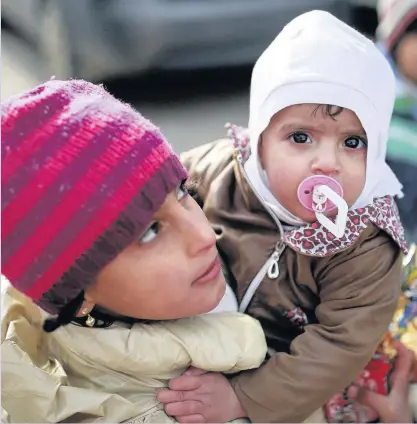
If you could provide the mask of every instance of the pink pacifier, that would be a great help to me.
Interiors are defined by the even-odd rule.
[[[330,177],[322,175],[308,177],[301,182],[298,188],[297,194],[300,202],[306,209],[313,211],[327,212],[333,210],[337,207],[334,203],[329,200],[322,194],[314,191],[314,186],[325,185],[332,189],[338,196],[343,197],[343,190],[341,185],[334,179]]]
[[[301,182],[296,193],[301,204],[307,209],[315,212],[317,219],[320,223],[337,237],[342,237],[345,230],[347,219],[348,208],[347,204],[343,198],[343,188],[336,180],[330,177],[322,175],[318,175],[308,177]],[[323,214],[338,208],[338,213],[334,223]]]

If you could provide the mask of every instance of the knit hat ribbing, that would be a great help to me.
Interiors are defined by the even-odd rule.
[[[51,80],[2,104],[2,259],[2,272],[17,289],[30,297],[46,311],[56,314],[92,282],[103,267],[140,236],[167,195],[187,177],[187,172],[158,129],[128,105],[117,100],[102,87],[83,81],[63,81]]]
[[[417,20],[417,0],[379,0],[378,5],[378,9],[379,25],[377,29],[377,38],[384,43],[388,51],[392,50],[398,41],[412,22]]]

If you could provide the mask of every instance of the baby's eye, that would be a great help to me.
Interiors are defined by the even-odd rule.
[[[310,137],[306,134],[302,132],[296,132],[291,135],[290,138],[292,141],[298,144],[307,143],[311,143],[311,141]]]
[[[138,242],[141,243],[148,243],[158,236],[158,234],[160,229],[160,225],[158,222],[154,222],[144,233],[140,238]]]
[[[362,149],[367,147],[367,143],[365,140],[358,136],[354,136],[347,138],[344,142],[344,143],[347,148],[354,149]]]
[[[189,193],[187,188],[185,186],[186,180],[184,180],[180,185],[178,188],[177,195],[177,197],[179,201],[183,199],[188,196]]]

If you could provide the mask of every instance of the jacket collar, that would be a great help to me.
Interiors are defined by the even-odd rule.
[[[388,234],[397,244],[406,255],[407,253],[407,246],[403,227],[400,220],[397,207],[394,200],[390,195],[385,197],[375,198],[373,203],[363,208],[355,209],[349,211],[347,225],[343,237],[338,239],[318,222],[315,222],[306,226],[300,227],[284,233],[285,243],[294,250],[307,255],[323,257],[335,254],[348,248],[356,242],[364,230],[371,224],[373,224]]]

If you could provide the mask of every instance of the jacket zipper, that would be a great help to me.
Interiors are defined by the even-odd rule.
[[[247,182],[260,203],[268,212],[273,219],[280,233],[280,241],[276,243],[274,251],[261,268],[249,285],[239,305],[239,312],[245,312],[257,289],[266,275],[272,280],[278,279],[279,273],[279,259],[285,248],[284,240],[284,233],[282,225],[271,209],[263,200],[259,195],[248,178],[243,166],[243,159],[241,154],[239,151],[236,158],[241,172]]]
[[[245,312],[256,291],[267,273],[270,279],[276,279],[279,275],[279,270],[278,261],[283,249],[278,251],[276,247],[274,251],[265,263],[251,282],[248,287],[240,303],[239,308],[239,312]]]

